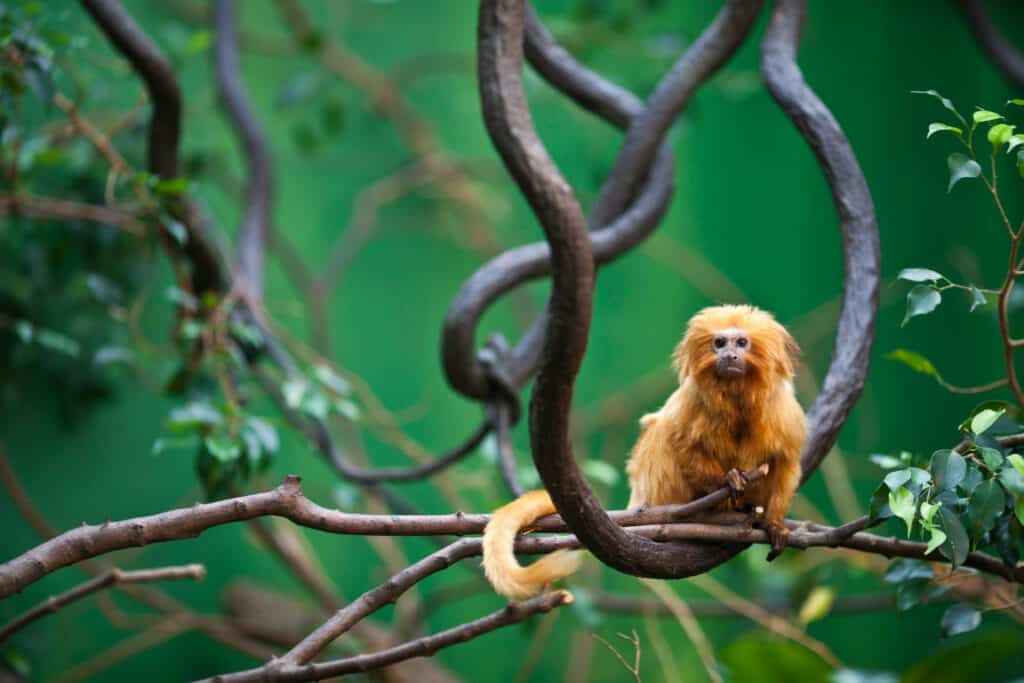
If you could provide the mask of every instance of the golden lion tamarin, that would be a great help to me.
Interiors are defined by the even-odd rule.
[[[631,489],[629,508],[690,502],[727,484],[734,494],[725,505],[752,505],[765,510],[761,523],[772,543],[771,560],[784,549],[788,532],[782,521],[801,478],[800,455],[805,438],[805,416],[795,397],[792,379],[799,348],[787,330],[766,312],[745,304],[707,307],[692,317],[672,357],[680,384],[659,411],[641,417],[641,431],[626,469]],[[498,593],[512,599],[522,599],[538,593],[555,580],[574,572],[580,561],[579,552],[558,551],[524,567],[518,564],[512,550],[517,533],[537,519],[556,511],[546,490],[531,491],[496,511],[483,533],[483,564],[486,575]],[[749,484],[742,473],[767,463],[768,475]]]

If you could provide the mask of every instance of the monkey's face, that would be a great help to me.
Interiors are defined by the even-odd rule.
[[[799,350],[789,333],[767,312],[747,305],[733,306],[726,305],[705,308],[691,318],[684,336],[676,348],[673,359],[681,381],[691,378],[709,390],[747,393],[759,389],[768,389],[792,377],[794,362]]]
[[[726,379],[743,377],[747,371],[747,355],[751,342],[749,335],[742,329],[731,327],[716,332],[713,337],[711,345],[715,360],[714,371],[719,378]]]

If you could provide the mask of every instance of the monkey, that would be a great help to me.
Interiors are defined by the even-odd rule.
[[[661,408],[640,418],[641,430],[626,467],[630,488],[629,508],[686,503],[727,485],[731,495],[719,508],[753,507],[764,510],[758,524],[767,532],[772,549],[767,558],[771,562],[786,546],[788,532],[783,520],[801,479],[800,456],[806,433],[806,417],[795,396],[792,378],[800,350],[792,336],[770,313],[749,305],[725,305],[703,308],[691,318],[671,357],[680,383]],[[579,551],[557,551],[525,567],[518,564],[512,551],[516,535],[533,521],[556,511],[547,491],[531,491],[494,512],[483,536],[483,565],[487,578],[498,593],[512,600],[524,599],[542,591],[554,581],[575,572],[582,558]],[[750,483],[743,473],[764,464],[768,464],[768,474]]]

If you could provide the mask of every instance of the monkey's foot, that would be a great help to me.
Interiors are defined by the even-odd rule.
[[[746,475],[736,468],[731,468],[726,475],[725,484],[729,489],[729,494],[734,508],[737,507],[738,503],[742,496],[749,481]]]
[[[767,556],[766,560],[770,562],[777,558],[787,546],[789,531],[785,526],[780,523],[765,523],[764,528],[767,533],[772,549]]]

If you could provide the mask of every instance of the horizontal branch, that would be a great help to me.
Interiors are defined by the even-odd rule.
[[[299,477],[289,476],[282,485],[265,492],[99,525],[85,525],[59,535],[0,566],[0,600],[60,568],[113,551],[149,544],[197,537],[211,527],[267,516],[278,516],[305,527],[342,535],[394,536],[469,535],[481,533],[490,515],[458,512],[446,515],[376,515],[348,513],[321,507],[303,496]],[[766,543],[766,533],[742,523],[750,518],[743,515],[718,515],[702,524],[673,524],[716,505],[729,494],[723,488],[703,498],[681,505],[610,512],[609,516],[620,526],[632,527],[635,534],[660,541],[696,540],[727,544]],[[806,522],[790,522],[790,547],[841,546],[892,557],[912,557],[942,562],[942,556],[936,552],[925,555],[925,544],[861,533],[866,520],[862,518],[839,527],[827,527]],[[1024,562],[1011,569],[992,556],[973,552],[965,564],[1013,581],[1024,582]],[[575,536],[519,539],[517,552],[544,553],[560,548],[579,547]],[[554,516],[539,521],[532,528],[537,531],[558,531],[566,529],[561,520]]]
[[[473,639],[502,627],[522,622],[535,614],[544,613],[572,602],[571,594],[565,591],[556,591],[542,594],[528,601],[513,603],[487,616],[435,634],[416,639],[382,651],[325,662],[298,666],[290,665],[278,666],[270,665],[247,671],[213,677],[206,681],[220,683],[262,682],[268,680],[283,682],[318,681],[328,677],[365,672],[378,669],[413,658],[430,656],[441,649]]]
[[[66,605],[99,591],[120,584],[157,582],[157,581],[187,579],[200,580],[206,576],[206,568],[198,563],[189,565],[132,571],[113,569],[88,581],[84,582],[61,594],[50,597],[38,605],[26,611],[0,628],[0,643],[22,628],[48,614],[52,614]]]
[[[283,484],[269,491],[164,512],[153,515],[97,525],[84,525],[55,537],[20,556],[0,566],[0,600],[60,568],[113,551],[155,543],[193,538],[212,527],[267,516],[283,517],[298,525],[331,533],[349,535],[410,535],[419,536],[480,534],[491,515],[458,513],[443,515],[380,515],[349,513],[324,508],[303,496],[300,477],[288,476]],[[612,513],[612,518],[622,525],[641,524],[658,524],[677,520],[711,508],[728,496],[728,489],[724,488],[687,504]],[[538,521],[533,528],[544,531],[564,531],[565,527],[555,515]],[[764,474],[759,469],[748,473],[751,482]]]

